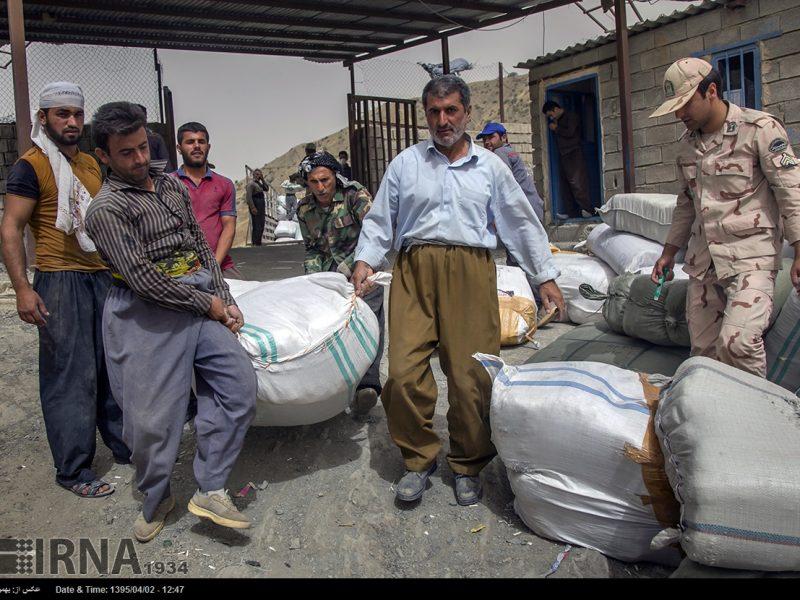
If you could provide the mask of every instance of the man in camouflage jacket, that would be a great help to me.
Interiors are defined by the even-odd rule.
[[[359,183],[346,180],[340,176],[341,164],[328,152],[318,152],[305,158],[300,165],[300,172],[307,186],[306,197],[299,203],[297,217],[305,245],[305,256],[304,265],[306,274],[328,271],[336,271],[350,278],[363,219],[371,207],[372,199],[368,191]],[[380,331],[377,355],[358,386],[352,409],[357,414],[365,414],[374,407],[382,390],[379,375],[379,368],[384,346],[384,310],[383,287],[376,286],[372,292],[363,297],[378,319]]]
[[[693,355],[705,355],[762,377],[766,375],[766,357],[763,338],[772,311],[775,277],[781,265],[782,242],[784,238],[795,248],[795,259],[790,272],[793,285],[800,290],[800,167],[781,122],[767,113],[740,107],[721,98],[721,78],[708,62],[689,57],[675,62],[665,74],[664,87],[667,101],[650,116],[657,117],[673,112],[688,128],[679,143],[677,158],[680,189],[671,227],[662,256],[653,269],[652,278],[656,282],[666,268],[673,270],[677,251],[689,242],[684,269],[690,276],[687,298],[687,315]]]

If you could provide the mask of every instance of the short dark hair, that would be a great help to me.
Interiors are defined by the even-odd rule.
[[[550,111],[555,109],[556,108],[561,108],[561,106],[556,102],[551,100],[545,102],[542,108],[542,113],[545,114]]]
[[[470,107],[471,97],[471,93],[469,88],[465,81],[456,75],[452,74],[446,74],[434,78],[429,81],[424,88],[422,94],[423,109],[426,107],[426,100],[429,95],[439,98],[443,98],[455,92],[459,93],[461,102],[465,109]]]
[[[722,81],[720,73],[715,69],[712,68],[708,75],[702,80],[698,86],[698,90],[704,99],[709,88],[712,83],[716,84],[717,96],[722,100]]]
[[[198,122],[187,122],[179,127],[177,133],[177,141],[179,145],[182,141],[183,134],[187,132],[198,133],[205,133],[207,143],[210,142],[210,136],[205,126]]]
[[[136,104],[143,112],[145,116],[146,118],[147,116],[147,107],[141,104]]]
[[[95,113],[92,120],[92,137],[95,145],[105,151],[109,151],[108,142],[111,135],[129,135],[146,126],[146,116],[138,106],[129,102],[120,101],[103,104]]]
[[[344,156],[344,157],[346,160],[349,156],[347,151],[343,150],[341,150],[338,155],[340,157]]]

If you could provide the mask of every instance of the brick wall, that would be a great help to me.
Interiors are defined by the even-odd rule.
[[[750,0],[743,8],[731,9],[721,6],[630,37],[634,155],[637,192],[677,193],[675,162],[676,142],[685,129],[671,114],[654,120],[647,117],[663,100],[662,84],[665,71],[674,60],[701,51],[709,51],[777,32],[779,36],[757,41],[761,53],[762,109],[782,119],[787,127],[792,145],[800,145],[800,7],[797,0]],[[530,84],[533,148],[538,150],[534,156],[536,183],[543,196],[549,197],[549,167],[547,163],[547,124],[541,112],[546,86],[585,73],[597,73],[600,86],[600,106],[604,163],[604,185],[605,199],[623,190],[619,93],[616,58],[616,44],[612,43],[530,69]]]

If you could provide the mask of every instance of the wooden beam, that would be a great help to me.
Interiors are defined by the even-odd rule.
[[[277,43],[284,43],[280,38],[306,40],[317,47],[335,42],[342,42],[347,44],[372,48],[387,43],[397,43],[399,39],[382,37],[377,39],[363,36],[327,36],[322,37],[317,34],[301,34],[269,30],[261,27],[215,26],[181,21],[177,19],[166,22],[162,19],[145,19],[127,20],[112,18],[93,19],[89,21],[82,17],[71,15],[61,15],[45,18],[42,12],[37,18],[28,14],[27,23],[29,29],[35,26],[49,27],[63,31],[71,31],[74,26],[82,31],[94,27],[126,31],[156,31],[170,33],[195,35],[199,34],[232,37],[252,37],[262,41],[271,41],[264,38],[278,38]]]
[[[485,12],[500,13],[507,17],[515,18],[542,11],[548,9],[539,7],[556,3],[552,0],[524,9],[471,0],[427,0],[425,3],[432,6],[443,6],[447,8],[469,10],[479,12]],[[558,4],[563,5],[573,3],[577,0],[561,0]],[[459,20],[457,17],[453,20]]]
[[[38,41],[38,36],[42,34],[64,35],[86,37],[118,38],[133,37],[157,41],[172,41],[176,43],[205,43],[229,46],[238,45],[263,48],[307,51],[314,54],[321,52],[333,53],[340,56],[357,54],[375,48],[375,44],[371,44],[367,47],[336,44],[305,43],[265,40],[263,36],[247,36],[243,39],[232,35],[225,36],[194,33],[188,30],[166,26],[138,28],[134,31],[129,31],[125,26],[111,25],[107,27],[83,24],[58,25],[37,21],[28,21],[27,30],[30,41]]]
[[[31,134],[31,116],[26,54],[26,43],[23,5],[22,0],[7,0],[8,27],[11,49],[17,143],[17,149],[19,157],[32,147]]]
[[[359,17],[372,17],[396,19],[402,21],[415,21],[442,24],[442,17],[429,10],[408,10],[404,4],[391,8],[375,8],[367,5],[345,4],[328,2],[317,0],[237,0],[236,4],[267,8],[285,8],[295,10],[302,10],[317,13],[327,13],[345,14]],[[472,18],[462,19],[458,20],[468,22],[473,26],[480,26],[480,22]],[[454,8],[465,8],[457,4]],[[496,12],[505,12],[501,9]],[[438,4],[432,2],[428,4]]]
[[[409,42],[398,42],[395,47],[370,52],[362,56],[356,58],[351,62],[360,62],[384,55],[431,42],[446,36],[450,36],[471,30],[469,28],[459,27],[454,27],[443,34],[427,35],[423,36],[419,39]],[[511,13],[498,17],[485,20],[481,22],[481,28],[503,23],[521,17],[561,7],[569,4],[573,4],[576,0],[549,0],[549,1],[532,7],[524,11],[520,14],[515,13]]]
[[[198,51],[285,56],[300,58],[312,58],[329,59],[336,62],[347,60],[354,55],[350,53],[310,52],[306,53],[296,50],[280,49],[261,46],[227,44],[186,42],[163,40],[129,39],[114,37],[89,36],[85,37],[74,34],[61,35],[52,33],[41,33],[36,36],[35,41],[61,44],[70,43],[107,46],[151,48]],[[0,30],[0,43],[6,42]]]
[[[339,29],[389,33],[401,33],[413,35],[424,35],[431,33],[431,28],[401,25],[372,25],[361,22],[321,19],[314,18],[299,20],[295,17],[271,15],[257,12],[232,11],[230,7],[205,9],[192,18],[239,23],[246,20],[256,23],[292,26],[301,26],[322,29]],[[154,4],[146,6],[117,3],[112,7],[98,8],[97,1],[87,0],[26,0],[26,4],[63,8],[72,10],[76,16],[82,16],[87,24],[91,22],[91,18],[80,14],[82,10],[101,11],[110,13],[112,18],[123,14],[140,16],[144,14],[173,18],[187,17],[186,9],[181,6]],[[216,2],[220,6],[228,3]],[[236,5],[235,1],[229,4]]]
[[[631,79],[629,49],[626,10],[626,0],[615,0],[616,6],[615,10],[618,77],[620,98],[622,143],[624,191],[631,194],[636,191],[635,172],[635,166],[633,150],[633,137],[631,95]]]

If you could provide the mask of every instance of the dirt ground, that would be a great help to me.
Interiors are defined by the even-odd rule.
[[[454,478],[445,461],[446,443],[440,455],[439,468],[421,502],[403,507],[394,500],[393,485],[403,473],[399,452],[389,438],[383,409],[379,403],[368,416],[357,419],[345,414],[315,425],[289,428],[251,428],[228,486],[234,494],[251,481],[256,487],[235,503],[256,521],[252,529],[240,532],[219,527],[191,515],[185,506],[195,489],[191,463],[194,451],[193,433],[187,426],[171,486],[178,502],[161,534],[151,543],[134,545],[144,576],[180,570],[169,577],[542,577],[566,545],[533,535],[513,512],[513,496],[501,461],[497,458],[483,471],[484,495],[479,505],[465,509],[456,504],[452,487]],[[96,472],[117,486],[115,494],[103,499],[82,499],[57,486],[38,401],[37,329],[18,320],[13,295],[0,287],[0,498],[0,538],[72,538],[109,539],[112,557],[120,539],[132,538],[131,526],[139,511],[141,498],[131,484],[132,469],[113,465],[111,454],[98,438]],[[574,548],[551,578],[667,577],[673,569],[647,564],[624,564],[587,549]],[[235,258],[245,274],[257,272],[264,280],[297,274],[297,247],[282,250],[244,251]],[[446,439],[446,382],[436,359],[434,369],[440,389],[434,427]],[[502,357],[510,364],[521,364],[537,350],[531,344],[503,350]],[[557,323],[537,333],[536,339],[543,347],[571,326]],[[88,575],[105,576],[89,564]],[[119,575],[130,576],[135,573],[124,569]]]

